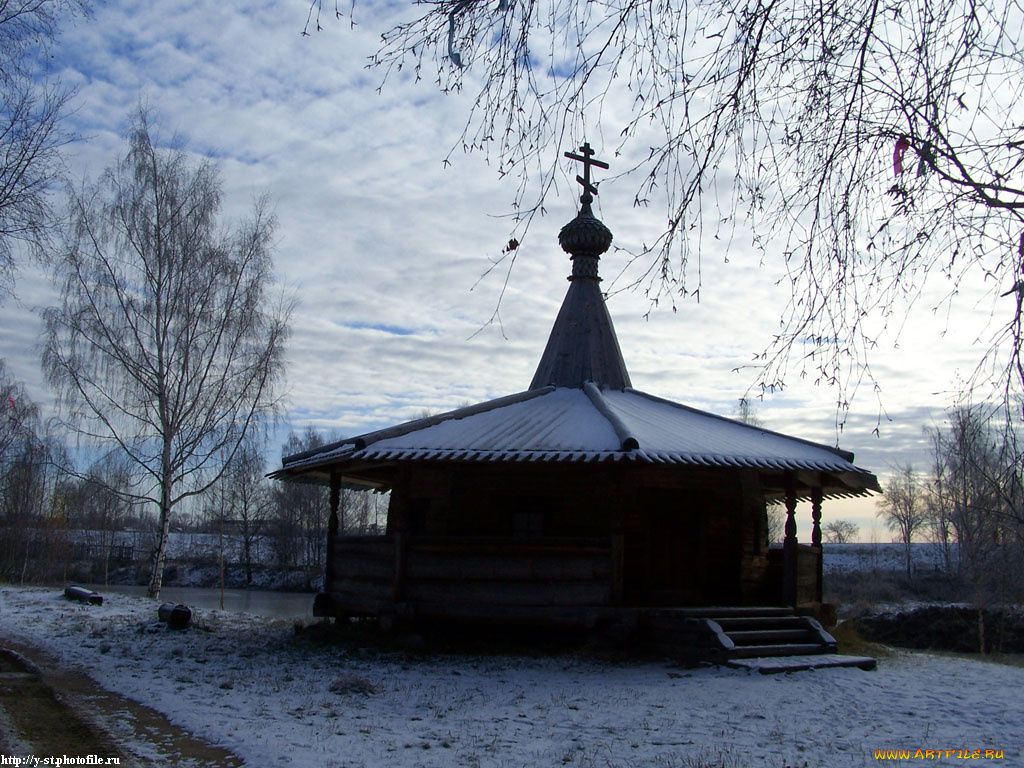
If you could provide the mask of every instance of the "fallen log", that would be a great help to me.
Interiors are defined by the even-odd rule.
[[[94,591],[83,587],[71,585],[65,587],[64,592],[65,598],[93,605],[102,605],[103,597]]]
[[[183,629],[188,626],[192,617],[192,611],[187,605],[181,604],[164,603],[158,609],[159,620],[165,623],[170,629]]]

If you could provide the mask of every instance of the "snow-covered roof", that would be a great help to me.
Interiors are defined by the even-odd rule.
[[[625,462],[713,467],[736,467],[828,473],[834,478],[824,485],[819,478],[800,483],[801,488],[823,487],[827,495],[859,494],[878,489],[876,476],[853,465],[853,454],[710,414],[633,389],[599,284],[598,261],[611,245],[613,233],[592,215],[592,188],[586,183],[580,213],[559,233],[559,242],[573,261],[570,285],[529,390],[435,416],[398,425],[285,458],[275,477],[299,479],[301,475],[344,471],[352,466],[397,461],[536,462]]]
[[[631,462],[718,467],[749,467],[774,470],[809,470],[857,477],[862,488],[878,487],[873,475],[853,465],[853,455],[827,446],[795,438],[691,408],[632,389],[602,389],[589,382],[582,387],[544,387],[355,437],[309,452],[285,458],[281,476],[328,465],[338,467],[356,462],[425,460],[487,462]]]

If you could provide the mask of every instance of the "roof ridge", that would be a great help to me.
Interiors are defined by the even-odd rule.
[[[639,442],[622,420],[609,406],[597,385],[592,381],[586,381],[583,387],[585,393],[602,416],[608,420],[620,441],[622,451],[626,452],[636,450],[640,448]]]

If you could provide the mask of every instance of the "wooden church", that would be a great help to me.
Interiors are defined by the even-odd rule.
[[[612,242],[612,232],[592,214],[591,167],[605,168],[586,143],[571,159],[583,162],[581,209],[559,234],[559,243],[573,261],[569,287],[532,381],[526,391],[354,437],[284,459],[278,480],[329,483],[331,503],[324,593],[317,596],[314,613],[321,616],[375,616],[384,619],[505,621],[596,628],[612,624],[666,636],[674,643],[703,648],[708,657],[828,652],[835,643],[810,616],[821,601],[821,512],[823,499],[863,495],[879,489],[875,475],[854,465],[851,453],[713,415],[633,388],[600,287],[599,261]],[[391,491],[385,535],[340,536],[337,505],[341,486]],[[785,543],[781,550],[768,547],[766,505],[775,500],[786,504]],[[798,499],[811,500],[813,521],[809,544],[798,544],[794,511]]]

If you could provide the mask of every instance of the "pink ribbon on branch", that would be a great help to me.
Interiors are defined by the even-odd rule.
[[[893,155],[893,163],[894,173],[897,177],[903,173],[903,157],[910,145],[909,140],[905,137],[900,137],[896,143]]]

